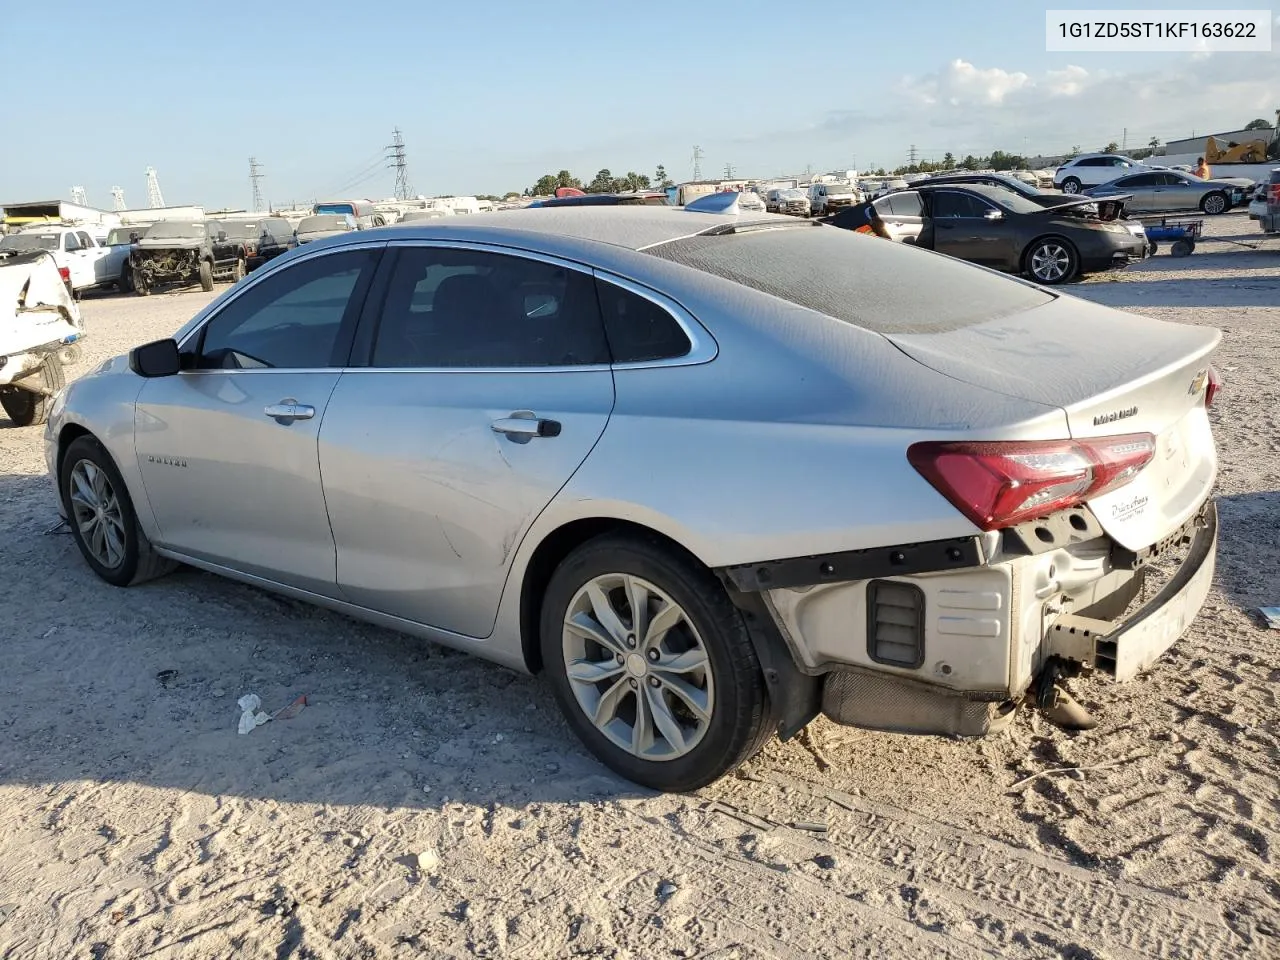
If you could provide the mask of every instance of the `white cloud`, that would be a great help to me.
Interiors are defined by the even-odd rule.
[[[1051,70],[1046,73],[1043,85],[1046,90],[1053,96],[1073,97],[1081,93],[1091,81],[1090,72],[1083,68],[1072,64],[1061,70]]]
[[[918,79],[905,78],[901,85],[904,92],[928,105],[942,103],[951,106],[963,106],[969,104],[1000,104],[1013,92],[1022,88],[1030,82],[1029,76],[1022,72],[1011,72],[998,68],[979,69],[969,62],[961,59],[954,59],[941,72]]]

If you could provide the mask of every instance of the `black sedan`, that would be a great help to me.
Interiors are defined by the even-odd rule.
[[[1027,274],[1037,282],[1048,285],[1063,283],[1082,275],[1120,267],[1147,256],[1147,242],[1140,223],[1121,219],[1122,203],[1105,203],[1102,210],[1087,198],[1048,208],[1001,187],[972,184],[918,184],[911,190],[891,194],[892,204],[884,209],[881,201],[860,205],[843,218],[832,218],[831,224],[910,242],[961,259],[1011,273]]]

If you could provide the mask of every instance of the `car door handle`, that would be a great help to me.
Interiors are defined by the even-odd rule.
[[[283,423],[299,420],[312,419],[315,415],[315,409],[312,405],[300,404],[290,397],[275,404],[267,405],[264,409],[265,415]]]
[[[503,434],[514,442],[525,443],[536,437],[555,437],[560,435],[561,425],[558,421],[540,418],[530,411],[515,411],[510,416],[492,421],[491,428],[495,433]]]

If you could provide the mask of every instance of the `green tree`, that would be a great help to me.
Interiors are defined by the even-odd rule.
[[[630,171],[619,181],[615,181],[615,184],[632,192],[649,189],[651,182],[649,176]]]
[[[614,191],[614,179],[609,168],[604,168],[597,172],[595,177],[584,189],[589,193],[609,193]]]
[[[1246,130],[1263,130],[1271,128],[1271,124],[1265,119],[1258,118],[1251,121],[1243,127]]]
[[[1069,156],[1072,157],[1079,155],[1082,151],[1080,145],[1073,145],[1070,150]]]
[[[568,170],[560,170],[555,179],[557,188],[564,187],[582,189],[582,182],[577,178],[572,176]]]
[[[1026,167],[1026,159],[1020,155],[1010,154],[996,149],[988,159],[989,166],[998,171],[1022,169]]]
[[[548,174],[539,178],[533,186],[526,191],[526,195],[537,196],[545,196],[553,194],[557,186],[557,179],[554,175]]]
[[[960,163],[960,167],[967,170],[975,170],[980,169],[983,165],[982,161],[974,155],[970,154],[965,156]]]
[[[665,188],[673,185],[673,181],[669,177],[663,164],[658,164],[653,179],[654,183],[660,188]]]
[[[1110,141],[1098,152],[1113,154],[1119,149],[1119,145],[1114,141]]]
[[[945,152],[942,162],[943,169],[951,169],[955,167],[955,158],[951,152]]]
[[[1149,141],[1148,146],[1153,154],[1159,147],[1161,142],[1158,137],[1152,137]]]

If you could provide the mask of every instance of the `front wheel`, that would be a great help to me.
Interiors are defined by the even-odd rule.
[[[245,258],[238,258],[233,269],[233,282],[238,282],[246,277],[247,271],[247,266]]]
[[[1065,283],[1075,276],[1079,266],[1078,257],[1073,247],[1067,241],[1055,238],[1036,241],[1027,251],[1025,260],[1027,272],[1038,282],[1045,285],[1052,285]]]
[[[632,781],[662,791],[690,791],[716,780],[755,754],[772,732],[773,716],[759,662],[740,611],[731,602],[720,582],[691,558],[656,540],[633,536],[604,535],[577,548],[556,570],[545,594],[541,627],[542,658],[565,718],[584,743],[605,765]]]
[[[207,260],[202,260],[199,265],[199,281],[203,291],[208,292],[214,290],[213,271],[211,262]]]
[[[151,293],[151,288],[144,277],[137,269],[132,270],[132,287],[134,292],[140,296],[149,296]]]
[[[53,395],[65,386],[65,372],[60,357],[55,354],[46,357],[36,377],[31,378],[42,388],[42,392],[33,392],[14,385],[0,386],[0,405],[15,426],[24,427],[38,425],[46,422],[53,403]]]
[[[116,283],[117,291],[122,294],[130,292],[133,288],[132,271],[127,265],[122,269],[120,277]]]
[[[1080,180],[1074,177],[1068,177],[1063,181],[1061,189],[1064,193],[1074,195],[1080,192],[1082,185]]]
[[[156,554],[139,524],[126,485],[111,457],[95,438],[85,435],[72,442],[63,456],[59,470],[59,487],[65,514],[78,547],[87,563],[101,579],[115,586],[126,586],[160,576],[174,569],[177,564]]]
[[[1215,191],[1206,195],[1201,202],[1200,207],[1203,212],[1209,215],[1218,215],[1224,213],[1228,209],[1229,205],[1228,199],[1224,193]]]

